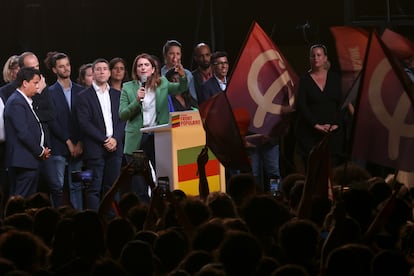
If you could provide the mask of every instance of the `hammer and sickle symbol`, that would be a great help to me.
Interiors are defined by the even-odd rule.
[[[283,106],[279,104],[274,104],[273,100],[283,88],[284,86],[288,86],[290,96],[289,103],[293,105],[294,98],[292,86],[293,86],[293,82],[287,70],[284,71],[269,87],[265,93],[261,92],[258,85],[258,77],[260,70],[266,62],[275,60],[281,69],[287,69],[279,53],[272,49],[264,52],[257,56],[253,62],[249,71],[247,79],[248,90],[251,97],[258,106],[253,119],[253,127],[259,128],[263,126],[264,120],[267,113],[268,112],[272,114],[281,114]]]
[[[388,61],[384,58],[375,69],[371,78],[369,85],[368,98],[375,115],[381,124],[388,129],[388,156],[390,160],[396,160],[399,155],[399,151],[400,137],[414,138],[414,124],[407,124],[404,122],[412,104],[407,95],[403,90],[396,106],[393,114],[388,113],[380,94],[383,80],[385,79],[385,75],[392,69]]]

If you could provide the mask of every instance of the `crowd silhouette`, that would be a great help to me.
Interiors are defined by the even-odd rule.
[[[152,173],[148,168],[137,171],[132,170],[133,162],[126,164],[112,187],[106,194],[98,210],[76,210],[69,205],[53,208],[47,194],[37,193],[26,199],[20,196],[12,196],[7,201],[2,220],[0,240],[0,275],[310,275],[320,276],[339,275],[410,275],[414,228],[412,222],[411,193],[403,184],[394,181],[390,183],[379,177],[372,177],[367,170],[354,164],[334,168],[334,200],[304,192],[313,184],[302,173],[294,173],[283,178],[281,188],[282,196],[276,198],[269,193],[258,190],[252,173],[243,173],[232,176],[226,192],[209,192],[208,182],[203,175],[208,149],[204,148],[198,156],[198,168],[200,172],[200,195],[195,196],[187,195],[181,190],[167,191],[167,197],[162,197],[159,187],[153,186],[150,203],[142,202],[135,193],[125,193],[119,201],[114,216],[108,216],[113,206],[114,196],[118,190],[129,183],[134,174],[146,175]]]

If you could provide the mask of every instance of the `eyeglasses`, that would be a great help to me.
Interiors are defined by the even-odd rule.
[[[212,64],[215,65],[219,65],[224,66],[225,65],[229,65],[229,62],[227,61],[223,61],[225,62],[216,62]]]

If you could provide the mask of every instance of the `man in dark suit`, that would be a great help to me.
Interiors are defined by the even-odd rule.
[[[40,160],[44,160],[50,157],[51,150],[44,144],[45,135],[38,117],[34,111],[32,105],[32,97],[37,93],[41,79],[41,74],[37,69],[30,67],[24,67],[17,73],[16,83],[18,87],[14,93],[9,98],[6,103],[4,112],[6,135],[7,135],[6,144],[6,163],[9,170],[10,190],[10,195],[21,195],[26,198],[32,194],[37,193],[37,184]]]
[[[71,66],[69,58],[66,54],[57,52],[49,52],[45,60],[46,66],[57,76],[57,81],[52,85],[47,88],[54,110],[56,110],[55,118],[48,123],[50,134],[50,143],[53,150],[51,157],[43,162],[41,171],[50,189],[52,202],[54,207],[60,207],[63,203],[63,195],[65,179],[65,171],[67,171],[67,180],[69,192],[69,199],[73,207],[78,210],[82,210],[82,183],[79,181],[72,181],[72,171],[80,171],[82,168],[82,163],[81,156],[83,149],[81,138],[80,130],[75,112],[76,101],[77,95],[85,88],[71,81],[70,77],[71,73]]]
[[[120,91],[112,88],[108,85],[108,80],[110,76],[109,63],[106,59],[97,59],[93,64],[93,70],[94,80],[92,86],[80,92],[76,108],[79,123],[83,136],[83,158],[88,169],[92,170],[93,178],[87,189],[87,209],[98,210],[102,194],[106,193],[111,187],[120,172],[122,159],[123,144],[123,140],[125,124],[119,117]]]
[[[206,81],[204,83],[202,87],[202,92],[198,100],[199,105],[209,98],[218,93],[226,90],[226,88],[228,81],[227,76],[229,68],[228,56],[226,52],[222,51],[217,51],[212,54],[211,58],[211,62],[213,66],[213,76]]]
[[[191,72],[193,73],[195,89],[197,94],[197,99],[200,99],[200,95],[202,94],[202,86],[205,81],[212,77],[213,72],[211,62],[211,51],[209,45],[202,43],[198,43],[195,47],[193,53],[193,58],[196,64],[197,64],[197,68]]]

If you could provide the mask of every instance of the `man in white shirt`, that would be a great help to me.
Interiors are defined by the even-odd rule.
[[[98,210],[101,198],[111,187],[118,176],[121,168],[125,122],[120,120],[118,112],[120,101],[120,93],[109,86],[108,81],[110,76],[109,63],[106,59],[97,59],[93,64],[93,70],[94,80],[92,86],[84,90],[79,94],[78,103],[76,110],[81,131],[83,135],[84,148],[83,159],[87,169],[91,170],[93,175],[91,181],[87,187],[87,199],[85,208],[94,210]]]

